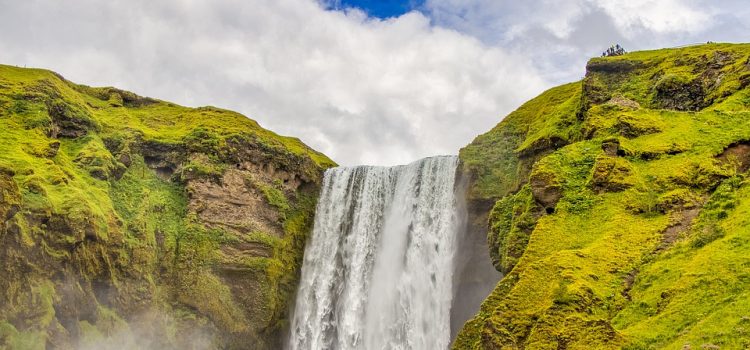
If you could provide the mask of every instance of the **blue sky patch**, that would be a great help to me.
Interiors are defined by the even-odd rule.
[[[333,0],[331,7],[335,9],[340,9],[348,7],[355,7],[362,10],[372,17],[384,18],[395,17],[399,16],[412,10],[423,4],[425,0]]]

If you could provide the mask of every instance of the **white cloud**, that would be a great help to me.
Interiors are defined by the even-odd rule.
[[[616,41],[631,50],[681,45],[695,42],[747,40],[750,11],[743,0],[548,0],[520,1],[474,0],[427,0],[419,11],[383,21],[369,18],[359,10],[327,11],[323,7],[338,0],[168,0],[164,1],[30,0],[0,0],[0,62],[49,68],[58,71],[70,79],[92,85],[114,85],[143,94],[194,106],[210,104],[237,110],[278,132],[295,136],[343,164],[400,164],[428,155],[452,153],[495,124],[505,114],[552,83],[572,81],[582,77],[586,60]]]
[[[651,31],[657,33],[694,33],[705,29],[710,23],[711,18],[714,14],[700,8],[699,4],[676,0],[589,0],[592,5],[601,7],[611,16],[618,27],[625,33],[631,36],[635,35],[637,31]]]
[[[583,74],[586,60],[600,53],[611,44],[620,43],[628,50],[639,50],[678,46],[709,41],[746,41],[750,24],[747,20],[750,10],[745,0],[547,0],[521,1],[472,0],[427,0],[423,9],[433,20],[436,25],[452,28],[479,38],[488,45],[499,46],[528,57],[548,80],[558,83],[579,79]]]
[[[21,2],[0,0],[0,47],[0,62],[43,67],[56,70],[71,80],[92,85],[115,85],[143,94],[194,106],[209,104],[238,110],[277,132],[298,137],[343,164],[396,164],[431,155],[454,153],[546,85],[526,59],[497,47],[491,47],[468,35],[431,25],[429,19],[417,11],[386,21],[367,18],[361,11],[326,11],[313,0],[242,1],[238,0],[204,1],[112,1],[78,0],[74,1],[34,0]]]
[[[694,33],[709,27],[712,17],[719,11],[707,10],[709,6],[696,1],[672,0],[545,0],[514,2],[487,0],[426,0],[425,8],[440,24],[461,29],[481,37],[489,38],[514,39],[526,34],[534,28],[542,28],[554,36],[563,39],[568,38],[576,28],[577,23],[583,16],[602,9],[622,34],[633,35],[646,31],[657,34],[672,33]],[[488,29],[496,32],[495,36],[487,34]]]
[[[438,24],[457,29],[463,32],[467,32],[481,38],[500,41],[509,41],[524,35],[532,28],[543,28],[549,31],[551,35],[561,38],[568,36],[573,29],[572,21],[583,13],[586,0],[562,0],[510,1],[482,0],[427,0],[424,5],[426,12],[435,19]]]

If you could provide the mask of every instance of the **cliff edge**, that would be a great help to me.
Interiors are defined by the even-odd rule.
[[[278,348],[298,278],[304,244],[311,226],[322,173],[335,163],[296,139],[276,135],[240,114],[212,107],[188,108],[113,88],[93,88],[72,83],[53,72],[0,65],[0,271],[0,344],[12,348],[102,348],[115,344],[124,348]]]
[[[454,343],[453,349],[743,349],[750,346],[750,184],[747,179],[750,154],[750,44],[709,44],[684,48],[646,51],[589,60],[584,80],[550,89],[506,117],[499,125],[460,151],[464,173],[471,178],[470,203],[486,208],[488,240],[493,264],[504,276],[473,319],[466,323]]]

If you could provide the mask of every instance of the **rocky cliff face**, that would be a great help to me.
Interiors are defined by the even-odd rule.
[[[591,59],[584,80],[550,89],[506,117],[499,125],[460,151],[465,174],[471,178],[469,200],[477,218],[486,215],[490,255],[496,268],[505,274],[474,318],[465,324],[453,345],[454,349],[654,349],[738,349],[750,347],[750,306],[747,292],[750,287],[750,202],[748,181],[750,128],[750,45],[711,44],[678,49],[637,52],[622,56]]]
[[[112,345],[136,348],[278,348],[299,272],[304,244],[310,228],[322,172],[334,163],[295,139],[278,136],[239,114],[211,107],[190,109],[111,88],[93,88],[73,84],[48,71],[0,66],[0,272],[0,348],[105,348]]]
[[[502,277],[475,317],[464,324],[453,345],[456,349],[544,349],[591,348],[741,349],[750,347],[750,186],[746,177],[750,162],[750,45],[713,44],[679,49],[641,52],[590,60],[584,80],[556,87],[528,102],[461,151],[461,179],[468,180],[468,235],[461,245],[463,269],[458,273],[461,295],[454,306],[469,305],[489,273],[476,268],[485,253],[482,235],[486,232],[490,259]],[[297,140],[276,135],[239,114],[211,107],[190,109],[111,88],[93,88],[73,84],[49,71],[0,67],[0,348],[104,348],[111,346],[138,348],[279,348],[315,205],[322,171],[334,163]]]

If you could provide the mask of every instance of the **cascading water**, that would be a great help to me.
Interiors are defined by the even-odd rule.
[[[450,341],[450,312],[452,296],[453,261],[456,247],[456,234],[459,225],[454,187],[457,157],[443,156],[424,159],[405,166],[387,167],[360,166],[335,168],[326,172],[311,239],[306,249],[288,347],[293,350],[342,349],[430,349],[447,349]]]

